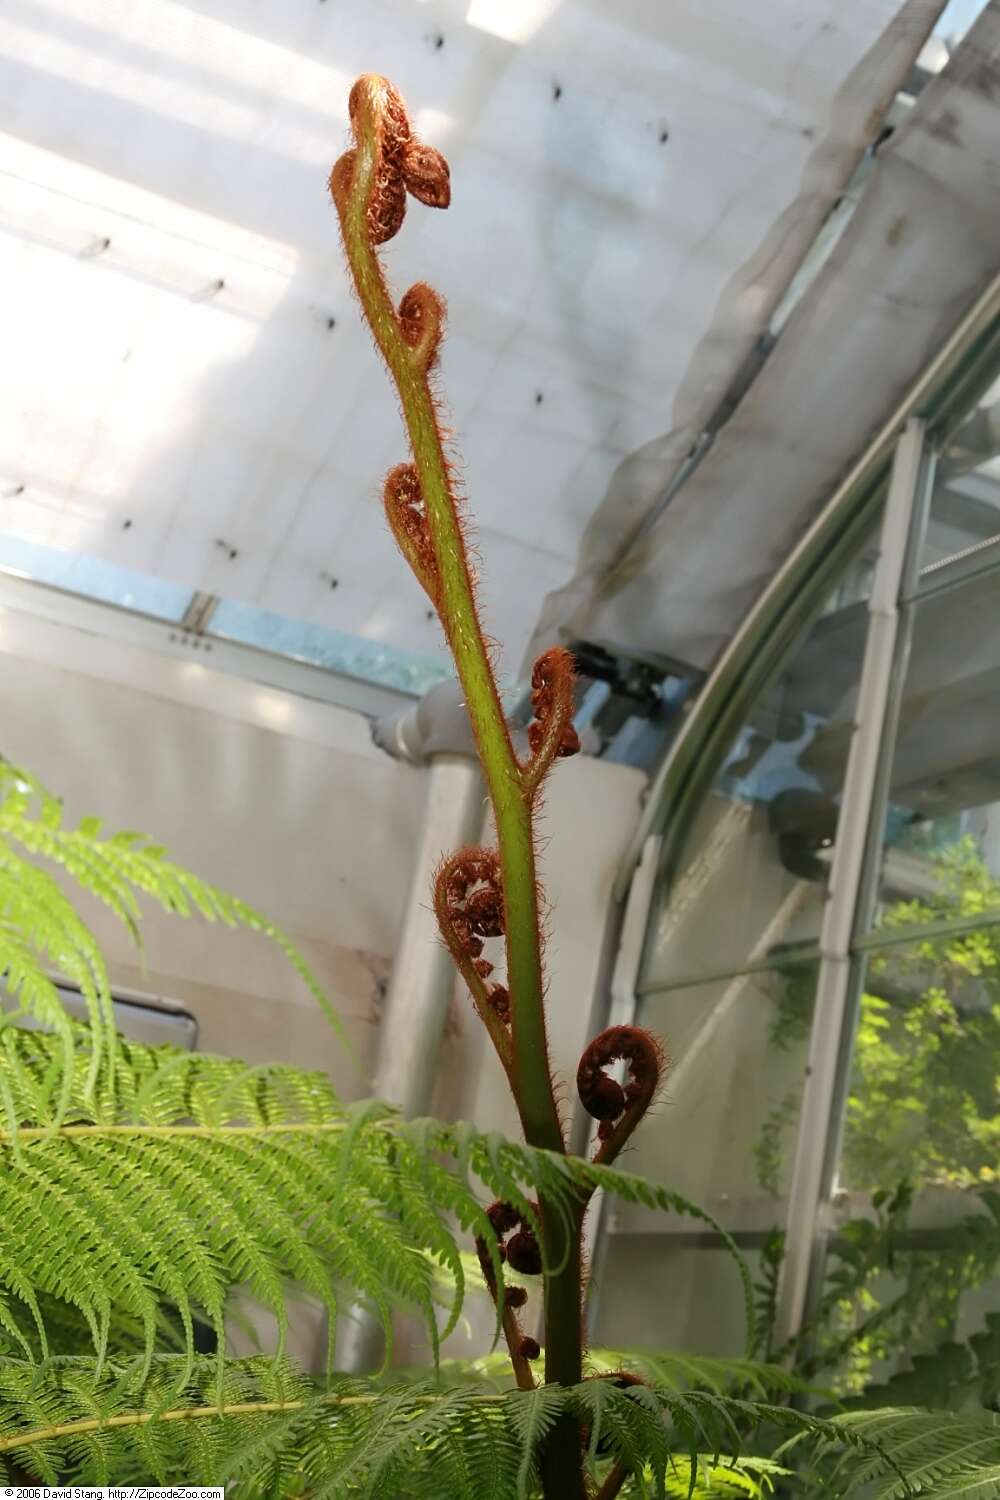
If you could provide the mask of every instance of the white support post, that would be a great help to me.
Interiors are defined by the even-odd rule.
[[[610,1003],[605,1026],[634,1025],[637,1009],[637,984],[657,876],[659,871],[662,836],[653,833],[646,838],[628,890],[619,943],[610,986]],[[583,1242],[584,1262],[595,1268],[589,1284],[591,1288],[600,1289],[599,1267],[607,1248],[606,1207],[603,1194],[599,1189],[594,1195],[584,1223]],[[587,1302],[588,1327],[593,1327],[596,1314],[596,1296],[590,1295]],[[586,1154],[592,1155],[597,1143],[596,1122],[592,1122]],[[624,1077],[624,1068],[619,1064],[619,1079]]]
[[[453,961],[438,931],[432,900],[432,875],[442,856],[478,840],[483,821],[484,791],[478,764],[468,755],[441,751],[430,758],[424,819],[403,926],[394,959],[381,1022],[374,1086],[375,1096],[397,1106],[410,1119],[427,1113],[430,1109],[448,1006],[457,981]],[[343,1316],[337,1339],[337,1369],[364,1374],[377,1367],[382,1353],[382,1333],[376,1318],[367,1310],[354,1307]]]

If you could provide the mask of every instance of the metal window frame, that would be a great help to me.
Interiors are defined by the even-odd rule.
[[[187,661],[201,661],[204,666],[255,683],[374,718],[398,711],[415,702],[414,695],[404,690],[368,682],[334,670],[191,628],[184,623],[164,620],[136,610],[86,597],[0,569],[0,614],[5,610],[46,620],[69,629]]]
[[[618,871],[614,889],[616,900],[623,901],[648,835],[663,833],[665,868],[672,870],[680,859],[688,809],[700,803],[717,769],[719,759],[746,717],[746,713],[813,612],[821,594],[842,569],[876,515],[898,435],[911,415],[923,416],[935,441],[948,433],[987,382],[1000,334],[1000,277],[998,273],[961,320],[958,326],[886,421],[759,598],[703,686],[651,786],[644,811]]]
[[[797,1335],[822,1285],[826,1244],[836,1225],[829,1209],[840,1147],[844,1103],[849,1085],[857,1014],[869,953],[922,938],[930,928],[887,931],[872,928],[895,740],[916,607],[927,597],[980,572],[984,558],[955,558],[934,582],[920,579],[920,561],[932,490],[934,456],[996,373],[1000,350],[1000,280],[996,276],[869,446],[765,592],[709,677],[653,782],[637,832],[618,872],[615,893],[624,900],[639,856],[651,834],[660,833],[662,844],[652,906],[662,900],[682,862],[687,833],[750,706],[771,678],[876,518],[888,486],[855,726],[830,879],[830,898],[822,929],[806,1091],[797,1130],[795,1163],[786,1216],[786,1261],[779,1293],[777,1339]],[[719,978],[711,974],[648,982],[653,923],[648,923],[633,991],[639,1003],[646,995]],[[1000,922],[1000,912],[947,920],[932,925],[934,934],[957,933]],[[741,968],[794,968],[770,961]],[[605,1233],[629,1232],[610,1220]]]
[[[910,639],[900,633],[900,603],[908,561],[914,554],[912,522],[915,510],[927,510],[916,497],[929,492],[932,464],[925,459],[925,428],[922,420],[911,418],[896,446],[881,534],[881,546],[868,608],[868,628],[859,686],[854,730],[849,749],[820,941],[821,957],[785,1226],[785,1250],[776,1315],[775,1338],[780,1347],[801,1328],[814,1269],[823,1252],[823,1239],[817,1231],[821,1205],[828,1191],[831,1127],[848,1057],[844,1042],[858,989],[859,968],[853,949],[860,889],[872,842],[872,808],[882,769],[893,685],[902,679]]]

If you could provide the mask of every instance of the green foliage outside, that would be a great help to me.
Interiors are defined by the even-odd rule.
[[[873,1190],[904,1177],[922,1185],[945,1184],[961,1187],[1000,1182],[1000,926],[986,926],[956,935],[924,938],[877,953],[871,958],[856,1046],[855,1074],[847,1111],[843,1174],[849,1185]],[[968,920],[1000,911],[1000,883],[989,873],[972,839],[967,837],[933,858],[933,869],[941,889],[931,900],[896,902],[886,911],[880,927],[889,933],[949,920]]]
[[[981,926],[968,931],[917,937],[873,952],[861,1001],[839,1173],[845,1188],[871,1193],[875,1216],[854,1218],[841,1227],[831,1248],[826,1289],[800,1366],[812,1375],[824,1370],[842,1395],[869,1402],[908,1401],[957,1406],[970,1399],[995,1406],[1000,1378],[1000,1313],[990,1311],[971,1338],[953,1341],[963,1299],[1000,1275],[1000,1078],[1000,926]],[[886,935],[988,916],[1000,910],[1000,883],[989,872],[973,840],[965,836],[943,850],[928,850],[938,889],[930,898],[895,902],[882,913],[880,928]],[[925,1245],[910,1232],[914,1194],[932,1188],[965,1190],[969,1205],[944,1242]],[[805,1039],[810,1021],[814,977],[788,976],[780,991],[771,1040],[780,1048]],[[798,1094],[782,1098],[761,1132],[755,1152],[762,1186],[776,1192],[781,1155],[798,1113]]]

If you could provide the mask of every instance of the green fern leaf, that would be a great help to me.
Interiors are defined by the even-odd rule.
[[[528,1497],[535,1474],[538,1450],[544,1439],[551,1430],[557,1418],[565,1409],[565,1395],[560,1387],[541,1385],[530,1391],[517,1392],[510,1400],[510,1411],[520,1450],[520,1460],[517,1472],[517,1496]]]
[[[141,948],[141,910],[138,897],[145,894],[168,912],[184,917],[197,913],[205,920],[259,932],[278,947],[319,1005],[347,1049],[351,1048],[337,1013],[292,941],[283,930],[240,899],[214,887],[170,860],[163,848],[134,830],[103,838],[100,820],[85,817],[75,829],[64,828],[62,805],[34,776],[4,762],[0,764],[0,923],[9,927],[28,952],[13,955],[14,967],[3,966],[7,954],[0,940],[0,971],[27,1002],[40,987],[44,957],[79,988],[85,999],[94,1032],[91,1088],[102,1065],[114,1063],[115,1031],[105,967],[97,944],[52,876],[15,853],[15,843],[30,855],[52,861],[114,913]],[[52,1025],[52,1014],[43,1015],[31,1005],[33,1015]],[[49,1003],[56,994],[51,984],[42,997]],[[25,986],[25,976],[33,975],[33,986]]]
[[[235,1061],[123,1044],[113,1089],[106,1080],[91,1099],[86,1028],[76,1028],[67,1123],[39,1115],[57,1042],[52,1037],[10,1029],[0,1056],[0,1079],[18,1117],[18,1137],[0,1135],[0,1152],[11,1159],[0,1179],[0,1211],[11,1228],[0,1250],[0,1287],[17,1298],[24,1289],[71,1304],[88,1323],[97,1348],[105,1350],[113,1321],[123,1314],[141,1325],[147,1362],[160,1309],[176,1309],[192,1357],[196,1319],[222,1330],[226,1297],[235,1286],[248,1285],[278,1319],[280,1351],[285,1333],[284,1282],[298,1282],[327,1306],[332,1327],[343,1290],[372,1304],[390,1337],[393,1306],[405,1305],[420,1312],[436,1356],[438,1276],[451,1284],[451,1328],[464,1296],[464,1268],[452,1224],[493,1242],[481,1197],[530,1204],[543,1193],[558,1212],[570,1213],[582,1184],[675,1209],[684,1200],[627,1175],[435,1121],[407,1122],[380,1105],[340,1106],[326,1080],[288,1067],[254,1071]],[[121,1223],[121,1233],[107,1235],[109,1223]]]
[[[690,1389],[702,1389],[720,1394],[744,1391],[764,1399],[780,1394],[798,1394],[808,1389],[806,1383],[792,1371],[782,1366],[737,1358],[712,1357],[672,1352],[654,1352],[644,1349],[602,1350],[590,1352],[587,1366],[596,1373],[612,1373],[618,1370],[628,1370],[660,1388],[679,1392]]]
[[[749,1466],[716,1464],[702,1456],[693,1467],[689,1459],[675,1458],[666,1477],[665,1492],[672,1500],[723,1500],[745,1500],[745,1496],[760,1497],[771,1488],[769,1473],[785,1473],[776,1466],[771,1470],[757,1470],[758,1475],[769,1475],[762,1481]]]
[[[876,1444],[883,1454],[890,1454],[897,1471],[886,1472],[888,1465],[877,1450],[862,1457],[852,1453],[841,1461],[840,1470],[849,1480],[845,1493],[852,1494],[871,1485],[872,1500],[900,1500],[908,1494],[957,1497],[967,1500],[991,1500],[1000,1495],[1000,1416],[984,1412],[979,1414],[921,1411],[908,1408],[852,1412],[834,1419],[836,1427]]]
[[[463,1500],[532,1500],[537,1493],[535,1472],[540,1448],[557,1418],[569,1412],[590,1423],[599,1407],[610,1451],[601,1464],[626,1464],[643,1494],[652,1478],[658,1494],[730,1495],[759,1494],[782,1470],[765,1460],[714,1457],[724,1430],[772,1424],[774,1408],[730,1400],[724,1425],[717,1398],[679,1396],[650,1386],[623,1391],[602,1380],[565,1390],[553,1385],[530,1391],[484,1392],[481,1386],[337,1381],[325,1389],[302,1379],[286,1362],[261,1359],[218,1362],[158,1356],[145,1372],[141,1360],[109,1360],[99,1373],[93,1360],[57,1357],[41,1367],[17,1359],[0,1360],[0,1463],[6,1460],[53,1484],[59,1477],[77,1482],[226,1483],[231,1500],[279,1500],[305,1492],[316,1500],[426,1500],[444,1495]],[[781,1408],[785,1427],[832,1442],[848,1442],[866,1456],[876,1452],[864,1438],[808,1416]],[[706,1450],[689,1453],[680,1406],[699,1402],[711,1442]]]

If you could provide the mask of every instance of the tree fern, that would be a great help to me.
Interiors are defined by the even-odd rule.
[[[322,1075],[127,1045],[115,1036],[106,967],[91,935],[42,858],[104,902],[138,943],[142,895],[172,913],[263,931],[282,948],[336,1025],[336,1019],[287,937],[248,906],[191,875],[136,832],[104,837],[96,819],[65,829],[61,804],[28,775],[0,766],[0,967],[19,1012],[0,1018],[0,1459],[47,1481],[225,1483],[233,1499],[502,1500],[761,1495],[784,1470],[745,1451],[789,1434],[785,1455],[832,1495],[999,1495],[1000,1429],[986,1414],[852,1413],[834,1420],[783,1404],[800,1385],[774,1366],[682,1356],[583,1352],[583,1221],[595,1190],[707,1222],[730,1251],[745,1294],[748,1351],[755,1348],[752,1284],[731,1238],[692,1202],[613,1167],[663,1083],[670,1061],[659,1040],[636,1026],[608,1027],[586,1045],[577,1070],[577,1094],[597,1126],[593,1160],[569,1153],[548,1058],[534,818],[542,785],[557,758],[577,751],[571,654],[551,647],[533,667],[527,758],[510,738],[480,622],[465,533],[430,380],[443,328],[443,300],[423,281],[393,302],[375,248],[401,228],[407,194],[439,208],[450,198],[448,164],[414,136],[401,99],[386,79],[365,74],[349,97],[354,143],[330,176],[351,272],[373,334],[397,385],[414,459],[390,472],[385,493],[388,518],[405,556],[438,612],[456,662],[493,806],[498,848],[454,850],[441,864],[433,897],[439,926],[510,1082],[527,1145],[467,1125],[405,1120],[377,1101],[344,1107]],[[422,1316],[435,1372],[315,1381],[284,1359],[290,1284],[324,1304],[332,1331],[342,1297],[374,1307],[390,1342],[393,1310],[401,1306]],[[461,1234],[476,1243],[476,1282],[491,1295],[518,1388],[498,1387],[493,1362],[442,1370],[439,1352],[460,1314],[468,1283]],[[248,1291],[276,1316],[278,1339],[269,1358],[228,1359],[225,1339],[235,1297]],[[505,1262],[542,1284],[545,1328],[544,1384],[531,1371],[541,1347],[515,1317],[526,1295],[505,1281]],[[49,966],[79,987],[90,1025],[71,1025],[62,1012]],[[482,940],[504,936],[506,982],[495,982]],[[32,1035],[12,1024],[30,1013],[46,1030]],[[216,1351],[199,1354],[200,1330],[208,1325]],[[606,1070],[622,1062],[624,1083]]]

